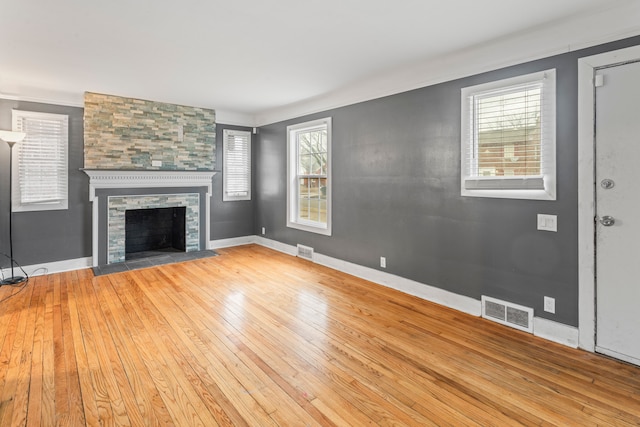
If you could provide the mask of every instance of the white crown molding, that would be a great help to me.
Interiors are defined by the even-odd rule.
[[[640,35],[640,2],[636,1],[618,2],[613,6],[567,20],[557,22],[469,48],[434,58],[428,58],[367,79],[363,79],[350,85],[313,99],[257,113],[255,117],[255,126],[261,126],[387,96],[527,62],[634,36]]]
[[[230,125],[257,127],[399,93],[535,60],[634,36],[640,35],[640,3],[636,0],[619,0],[604,8],[566,20],[562,20],[530,30],[438,57],[432,57],[369,77],[309,100],[252,113],[244,113],[216,109],[217,122]],[[27,87],[1,87],[0,98],[77,107],[83,107],[83,93],[72,93]]]
[[[0,92],[0,99],[48,104],[64,106],[84,108],[84,94],[79,94],[57,93],[30,89],[29,92],[21,95],[14,95]],[[241,126],[250,127],[254,127],[254,116],[251,114],[241,113],[225,110],[215,109],[216,115],[216,122],[220,124]]]
[[[240,126],[249,127],[255,127],[255,120],[253,115],[251,114],[240,113],[226,110],[215,109],[216,115],[216,123],[219,124]]]
[[[61,93],[31,89],[29,92],[33,92],[19,95],[14,95],[0,92],[0,99],[48,104],[63,106],[84,108],[84,103],[83,94],[77,94]]]

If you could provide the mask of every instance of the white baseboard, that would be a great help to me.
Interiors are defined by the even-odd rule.
[[[314,253],[314,262],[361,278],[381,285],[390,288],[448,307],[476,316],[480,316],[481,312],[481,304],[479,300],[457,294],[432,286],[374,269],[327,256],[319,253]]]
[[[534,317],[534,335],[558,343],[574,348],[578,348],[579,334],[579,329],[575,327],[570,326],[539,317]]]
[[[254,236],[255,238],[254,243],[258,244],[262,246],[270,248],[289,255],[296,256],[297,252],[297,247],[279,242],[274,240],[268,239],[261,236]]]
[[[213,249],[229,247],[237,246],[255,243],[255,238],[254,234],[249,236],[245,236],[233,238],[220,239],[214,240],[209,241],[207,248],[209,249]]]
[[[45,263],[23,266],[22,269],[14,267],[14,274],[19,275],[23,275],[22,270],[24,270],[29,277],[55,273],[59,273],[69,271],[87,268],[91,268],[93,259],[92,257],[88,257],[82,258]],[[10,275],[10,268],[6,268],[1,271],[5,277]]]
[[[412,295],[451,308],[476,316],[481,316],[481,301],[473,298],[457,294],[435,287],[388,273],[335,258],[315,252],[313,261],[318,264]],[[534,335],[574,348],[578,347],[578,328],[573,327],[538,317],[534,317]],[[259,236],[252,235],[234,238],[213,240],[208,243],[208,248],[213,249],[250,244],[257,244],[293,256],[297,253],[297,247]],[[92,267],[92,257],[31,265],[23,267],[28,276],[34,276],[88,268]],[[2,270],[5,277],[11,272],[8,268]]]
[[[386,287],[392,288],[417,297],[476,316],[481,316],[481,301],[473,298],[457,294],[435,287],[388,273],[335,258],[315,252],[313,256],[313,262],[349,274],[353,275]],[[578,328],[566,325],[543,318],[534,317],[534,335],[542,338],[574,348],[578,348]],[[295,256],[297,252],[297,247],[259,236],[247,236],[236,239],[227,239],[210,242],[210,246],[218,248],[228,246],[253,243],[279,251],[289,255]]]
[[[328,256],[315,252],[313,261],[321,265],[365,279],[380,285],[395,289],[408,294],[451,308],[476,316],[481,316],[481,301],[454,293],[429,285],[395,275]],[[546,319],[534,317],[534,335],[542,338],[574,348],[578,347],[578,328],[566,325]],[[267,247],[295,256],[297,251],[296,247],[255,235],[254,243]]]

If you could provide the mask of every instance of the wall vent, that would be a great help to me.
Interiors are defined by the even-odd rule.
[[[301,258],[307,259],[313,261],[314,248],[306,246],[298,244],[297,245],[297,256]]]
[[[526,332],[533,333],[533,308],[522,306],[508,302],[485,296],[481,296],[482,308],[482,317]]]

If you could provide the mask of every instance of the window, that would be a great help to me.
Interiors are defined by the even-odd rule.
[[[317,120],[287,127],[288,169],[287,167],[288,181],[287,190],[288,194],[287,205],[287,226],[303,230],[331,236],[331,117]]]
[[[247,131],[230,130],[226,129],[223,132],[223,201],[247,200],[251,200],[251,133]]]
[[[27,133],[25,139],[14,147],[12,160],[14,164],[13,173],[13,212],[29,211],[67,209],[68,205],[68,116],[64,115],[13,110],[13,130]]]
[[[555,122],[555,69],[475,86],[462,89],[461,192],[462,196],[556,200]]]

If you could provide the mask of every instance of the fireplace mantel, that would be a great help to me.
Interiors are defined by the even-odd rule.
[[[90,177],[90,201],[94,201],[96,189],[130,188],[185,187],[197,187],[206,186],[208,189],[207,194],[212,194],[212,178],[216,173],[216,171],[171,171],[149,170],[114,170],[92,169],[82,169]]]
[[[207,189],[205,200],[198,215],[203,215],[205,219],[204,226],[204,247],[200,246],[200,250],[207,249],[210,236],[211,200],[213,188],[212,178],[217,171],[134,170],[82,169],[89,177],[89,196],[92,203],[93,217],[92,238],[93,258],[93,266],[99,266],[99,247],[108,248],[109,238],[101,240],[99,236],[100,209],[99,205],[108,207],[110,198],[124,198],[118,193],[127,194],[126,189],[167,189],[159,193],[155,191],[151,193],[155,195],[162,194],[171,195],[171,188],[190,188],[203,187]],[[115,192],[115,196],[102,196],[99,191],[96,197],[96,190],[124,190]],[[129,196],[134,200],[140,199],[140,194]],[[153,197],[149,194],[146,198]]]

